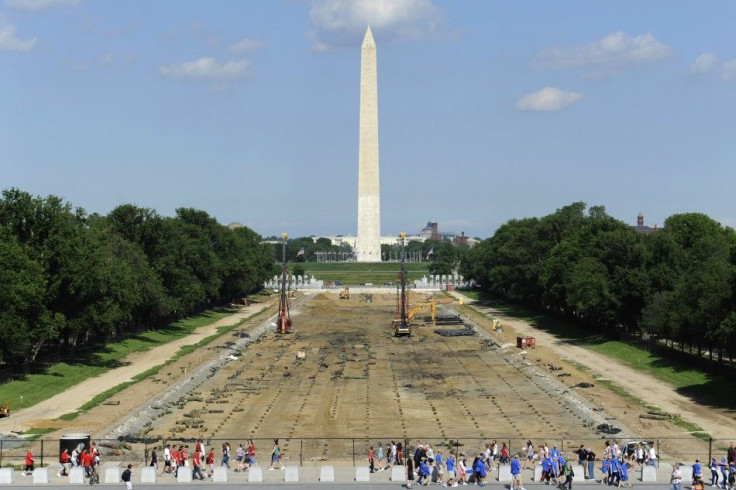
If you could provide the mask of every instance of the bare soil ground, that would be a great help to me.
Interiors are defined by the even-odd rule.
[[[597,372],[615,380],[632,380],[623,387],[667,411],[675,412],[705,428],[716,427],[720,437],[731,437],[723,413],[674,398],[674,390],[573,345],[561,345],[555,339],[515,319],[503,318],[504,332],[493,332],[490,321],[498,313],[480,306],[462,310],[481,334],[470,337],[444,337],[435,333],[432,325],[418,326],[411,338],[394,338],[391,321],[397,311],[395,293],[351,294],[350,300],[340,300],[336,293],[322,292],[306,296],[294,310],[294,334],[279,336],[268,326],[265,334],[244,348],[241,359],[223,364],[191,387],[175,406],[165,407],[149,423],[146,436],[165,438],[206,438],[214,445],[227,439],[232,443],[256,439],[262,455],[270,438],[281,437],[286,455],[299,453],[311,461],[345,459],[353,450],[351,441],[336,441],[329,438],[364,438],[365,443],[390,440],[421,439],[443,444],[453,439],[474,450],[490,439],[508,440],[517,451],[526,439],[566,442],[566,447],[583,444],[599,447],[601,438],[610,437],[595,430],[604,421],[624,430],[617,436],[689,437],[670,422],[638,418],[647,409],[618,396],[596,382]],[[120,405],[103,405],[69,422],[53,420],[67,408],[73,409],[96,394],[172,356],[179,346],[132,356],[129,372],[115,371],[59,395],[55,400],[16,414],[0,423],[0,433],[7,424],[38,427],[62,427],[59,433],[80,432],[99,434],[167,388],[186,381],[193,371],[222,351],[233,337],[226,336],[204,349],[182,358],[151,378],[133,386],[113,398]],[[513,346],[517,334],[535,336],[539,347],[525,353]],[[242,331],[253,331],[268,321],[265,313],[249,321]],[[411,294],[412,305],[426,301],[426,295]],[[593,372],[583,372],[564,358],[589,367]],[[196,334],[204,336],[215,329],[209,326]],[[237,318],[252,315],[254,310],[244,310]],[[594,385],[588,388],[574,387],[582,382]],[[687,446],[698,445],[691,437]],[[237,317],[222,321],[232,324]]]

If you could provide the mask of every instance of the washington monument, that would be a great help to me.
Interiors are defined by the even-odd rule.
[[[358,222],[358,230],[356,248],[356,257],[358,262],[381,262],[380,229],[380,197],[378,125],[376,48],[370,27],[368,27],[361,48],[360,109],[359,142]]]

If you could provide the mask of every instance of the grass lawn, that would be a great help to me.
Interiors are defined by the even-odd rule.
[[[116,343],[109,343],[95,351],[80,354],[74,362],[63,362],[52,365],[42,374],[29,374],[20,380],[16,380],[3,384],[1,398],[10,402],[11,410],[26,408],[55,395],[78,383],[105,372],[119,365],[121,359],[133,352],[144,351],[185,336],[198,328],[215,322],[235,312],[234,310],[224,309],[210,310],[199,315],[175,322],[159,329],[143,332],[138,335]]]
[[[358,285],[362,283],[371,283],[375,285],[381,285],[387,282],[396,284],[401,264],[395,262],[367,263],[358,263],[354,262],[344,263],[323,263],[307,262],[291,264],[291,268],[299,266],[305,270],[305,274],[318,280],[329,282],[341,281],[346,285]],[[409,283],[420,279],[424,276],[429,276],[429,262],[421,263],[405,263]]]

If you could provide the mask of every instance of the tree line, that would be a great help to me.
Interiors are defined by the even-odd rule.
[[[133,330],[157,326],[258,290],[273,271],[273,248],[262,243],[259,235],[245,227],[231,229],[222,225],[203,211],[190,208],[178,208],[174,217],[162,217],[154,210],[129,204],[119,206],[105,216],[87,213],[56,196],[38,197],[17,189],[3,190],[0,206],[0,359],[3,363],[17,365],[35,362],[42,349],[64,352],[82,344],[104,341]]]
[[[609,216],[601,205],[588,208],[585,203],[576,202],[542,218],[513,219],[501,226],[493,236],[481,242],[464,255],[459,269],[462,274],[477,281],[489,292],[514,302],[562,315],[614,337],[623,331],[657,341],[673,342],[700,355],[705,350],[721,359],[723,355],[736,351],[736,232],[701,213],[686,213],[670,216],[661,228],[649,234],[639,233],[632,227]]]

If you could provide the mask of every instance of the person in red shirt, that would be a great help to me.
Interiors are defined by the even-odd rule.
[[[80,456],[80,460],[85,472],[86,477],[91,477],[91,465],[92,457],[86,448]]]
[[[193,478],[198,478],[202,480],[206,479],[200,468],[201,464],[201,458],[199,452],[195,451],[192,456],[193,470]]]
[[[210,471],[209,476],[212,477],[214,472],[215,460],[214,448],[211,448],[211,449],[207,457],[206,462],[210,469]]]
[[[180,458],[179,451],[176,446],[172,446],[171,453],[171,459],[175,477],[177,477]]]
[[[31,471],[31,474],[34,470],[34,458],[31,449],[27,450],[25,465],[25,469],[23,473],[24,477],[27,474],[25,473]]]
[[[60,456],[60,462],[62,466],[61,471],[56,475],[60,477],[68,475],[68,470],[70,466],[71,462],[71,458],[69,452],[66,447],[62,452]]]
[[[188,467],[188,456],[189,446],[185,445],[183,449],[180,451],[181,459],[181,465],[186,467],[187,465]]]

